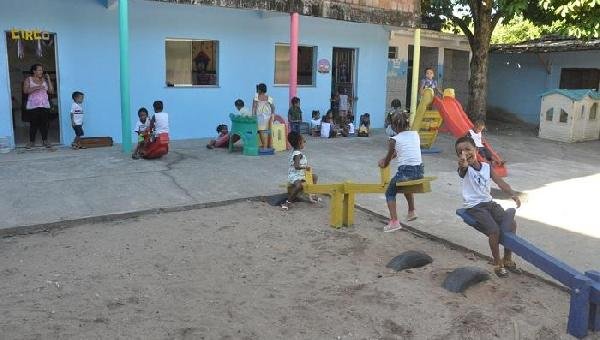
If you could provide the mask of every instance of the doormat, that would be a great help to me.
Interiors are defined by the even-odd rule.
[[[114,146],[113,145],[113,141],[111,137],[82,137],[80,140],[81,145],[87,148],[108,147]]]

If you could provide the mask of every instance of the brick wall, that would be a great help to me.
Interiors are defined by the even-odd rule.
[[[306,16],[314,16],[346,21],[388,25],[402,27],[415,27],[420,24],[420,0],[149,0],[153,1],[192,5],[203,5],[282,12],[297,12]]]

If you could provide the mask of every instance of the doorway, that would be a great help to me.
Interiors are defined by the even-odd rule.
[[[356,120],[355,104],[357,99],[356,94],[356,79],[355,75],[356,71],[356,49],[350,48],[341,48],[333,47],[332,68],[332,78],[331,89],[332,97],[337,93],[337,103],[334,103],[334,98],[332,98],[332,109],[336,114],[334,105],[341,111],[345,109],[354,115]],[[337,116],[335,120],[340,120]]]
[[[10,89],[12,113],[13,131],[15,146],[22,147],[29,142],[29,123],[23,120],[23,114],[26,107],[27,97],[23,92],[23,82],[30,74],[30,67],[37,63],[42,64],[44,68],[44,72],[49,75],[55,89],[55,93],[49,96],[50,106],[50,114],[48,140],[51,144],[60,144],[60,112],[58,102],[59,97],[57,79],[56,48],[56,34],[44,32],[43,39],[34,40],[14,39],[12,32],[5,32],[7,48]],[[41,138],[38,133],[36,140],[39,146]]]

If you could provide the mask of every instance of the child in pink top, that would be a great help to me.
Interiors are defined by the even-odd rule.
[[[222,124],[217,126],[216,130],[218,134],[219,134],[217,138],[212,140],[208,143],[206,147],[209,149],[212,149],[216,147],[219,148],[223,148],[228,147],[229,142],[229,138],[230,138],[227,125]]]

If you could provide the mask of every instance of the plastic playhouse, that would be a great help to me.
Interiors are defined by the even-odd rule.
[[[592,90],[576,90],[554,89],[540,95],[542,96],[540,114],[540,120],[539,137],[547,139],[565,142],[579,142],[593,140],[598,140],[600,137],[600,92]]]

